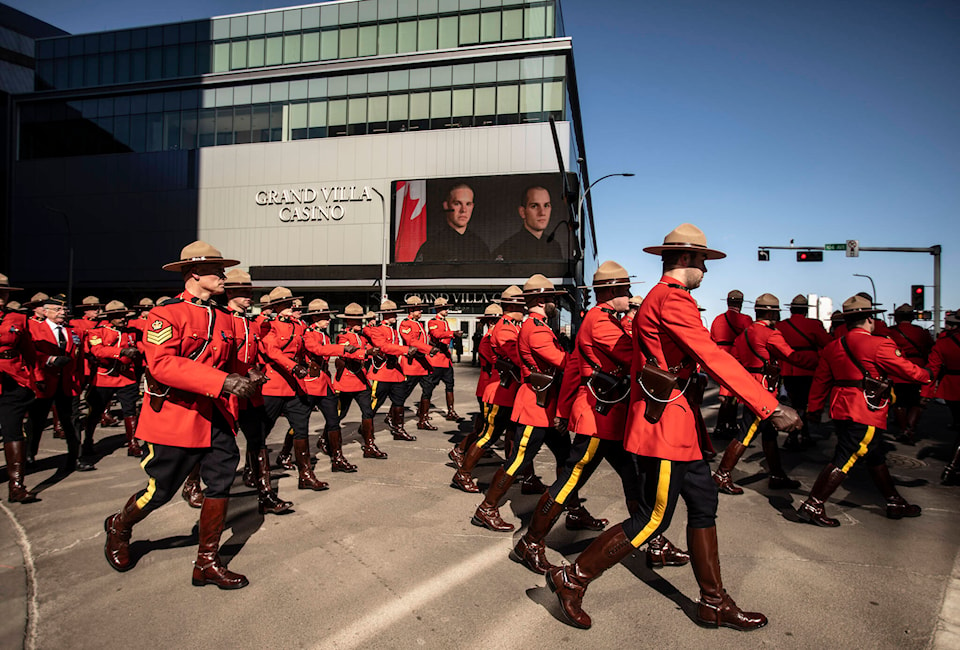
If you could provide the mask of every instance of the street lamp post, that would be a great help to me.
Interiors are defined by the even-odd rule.
[[[72,309],[73,304],[73,293],[74,249],[69,217],[67,213],[61,210],[48,206],[43,207],[53,213],[59,214],[63,217],[67,233],[68,251],[68,274],[66,296],[67,294],[67,310]]]
[[[371,187],[372,191],[380,198],[382,204],[383,218],[383,232],[382,251],[381,274],[381,302],[387,299],[387,267],[389,251],[390,231],[390,226],[386,200],[383,194],[375,187]]]
[[[870,275],[854,273],[853,275],[857,277],[862,277],[866,278],[870,281],[872,289],[872,302],[876,304],[876,298],[877,296],[874,281]]]
[[[627,172],[621,173],[613,173],[603,176],[592,183],[581,193],[578,203],[577,213],[577,219],[581,225],[583,222],[583,217],[582,212],[585,199],[590,190],[600,182],[608,178],[617,176],[628,177],[632,177],[636,174]]]

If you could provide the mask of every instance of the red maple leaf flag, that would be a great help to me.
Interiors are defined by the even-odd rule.
[[[426,239],[426,180],[413,180],[411,181],[398,181],[396,195],[397,232],[395,246],[395,262],[414,262],[418,251]]]

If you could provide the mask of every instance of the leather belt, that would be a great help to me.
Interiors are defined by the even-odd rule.
[[[864,388],[864,384],[863,380],[835,380],[833,383],[834,386],[841,387],[850,387],[862,389]]]

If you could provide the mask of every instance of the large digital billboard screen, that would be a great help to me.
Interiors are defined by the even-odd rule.
[[[397,264],[442,264],[475,267],[479,263],[503,264],[567,262],[575,243],[566,222],[568,210],[563,202],[560,179],[557,174],[524,174],[515,175],[398,180],[392,183],[393,262]]]

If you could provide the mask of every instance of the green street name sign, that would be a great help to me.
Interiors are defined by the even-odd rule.
[[[833,243],[824,245],[824,250],[833,251],[846,251],[846,243]]]

